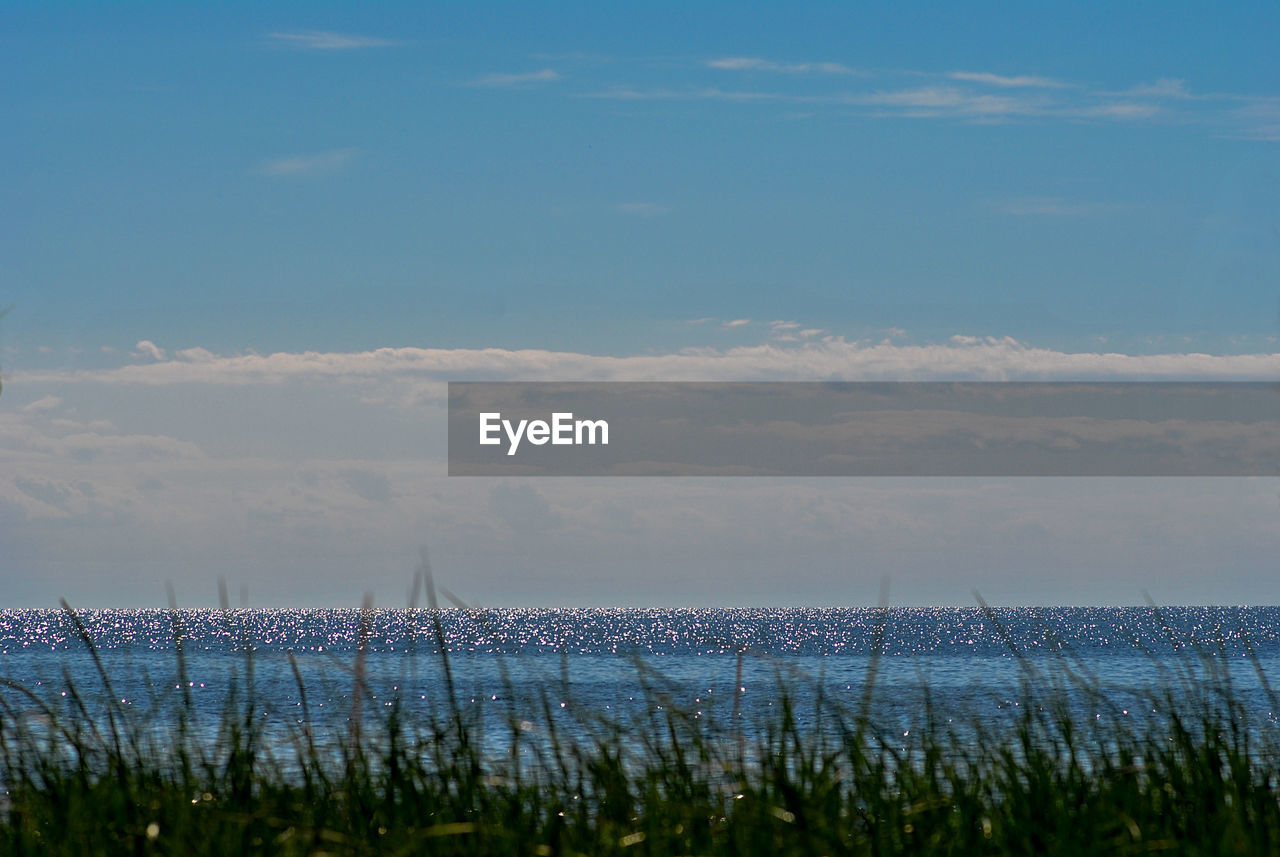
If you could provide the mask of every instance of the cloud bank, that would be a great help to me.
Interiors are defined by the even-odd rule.
[[[1160,602],[1275,601],[1272,566],[1280,545],[1275,480],[601,479],[513,480],[445,477],[445,380],[833,380],[1270,379],[1278,376],[1280,355],[1067,353],[1002,338],[965,337],[923,346],[816,336],[802,341],[621,356],[538,350],[382,348],[367,351],[225,354],[153,341],[126,365],[94,370],[17,371],[6,381],[0,427],[0,580],[10,605],[50,606],[67,594],[82,606],[164,605],[164,581],[173,580],[183,604],[213,604],[218,575],[249,584],[254,604],[352,605],[370,588],[382,603],[398,604],[421,543],[429,544],[444,584],[489,605],[872,604],[887,574],[897,603],[967,604],[974,586],[995,603],[1136,603],[1146,588]],[[794,322],[776,320],[779,332],[795,334]]]
[[[1102,352],[1069,352],[1029,345],[1011,337],[978,337],[958,335],[943,343],[913,344],[853,340],[831,335],[801,343],[778,342],[726,348],[697,347],[667,353],[618,356],[534,349],[386,347],[356,352],[289,352],[218,355],[202,348],[180,349],[172,355],[148,340],[137,348],[153,361],[97,370],[56,370],[14,373],[14,383],[53,385],[78,382],[159,386],[177,384],[275,384],[298,380],[363,383],[376,379],[467,380],[640,380],[663,381],[730,380],[1236,380],[1265,381],[1280,377],[1280,354],[1237,354],[1171,353],[1140,355]],[[746,327],[750,319],[734,319],[721,323],[729,328]],[[795,323],[773,324],[783,332],[799,326]]]

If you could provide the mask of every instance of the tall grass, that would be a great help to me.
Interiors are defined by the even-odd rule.
[[[117,706],[109,672],[95,656],[102,694],[67,683],[70,703],[57,707],[17,682],[5,682],[0,699],[0,855],[162,854],[793,855],[844,854],[1280,854],[1280,750],[1271,723],[1255,722],[1235,697],[1227,674],[1208,665],[1173,677],[1148,697],[1149,717],[1113,716],[1105,693],[1068,662],[1058,662],[1051,675],[1027,662],[1019,714],[1001,724],[941,711],[926,697],[921,714],[925,726],[904,735],[877,721],[874,674],[855,709],[815,691],[801,703],[782,685],[768,715],[682,710],[662,694],[661,681],[637,664],[637,682],[650,697],[645,713],[603,716],[546,694],[523,699],[510,691],[501,736],[485,736],[486,722],[448,701],[433,715],[410,715],[398,701],[375,712],[358,708],[365,691],[362,644],[353,673],[356,687],[350,730],[318,738],[311,725],[304,682],[295,665],[302,719],[285,745],[265,735],[248,672],[214,729],[191,729],[192,701],[185,695],[167,732]],[[94,651],[88,631],[76,620],[83,643]],[[177,671],[187,670],[179,645]]]

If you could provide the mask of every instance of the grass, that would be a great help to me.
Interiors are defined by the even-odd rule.
[[[1104,693],[1061,661],[1048,677],[1026,662],[1021,712],[1002,723],[945,716],[927,701],[921,713],[925,728],[904,736],[877,723],[877,700],[870,692],[854,707],[811,693],[803,713],[780,687],[781,703],[753,723],[739,709],[702,716],[667,705],[654,684],[637,675],[654,697],[644,716],[604,716],[569,706],[572,730],[549,697],[510,698],[501,736],[446,698],[434,716],[410,718],[398,703],[353,717],[343,735],[319,735],[310,728],[302,677],[296,672],[304,717],[285,745],[264,734],[249,675],[229,701],[216,731],[192,728],[189,699],[178,704],[171,731],[160,733],[125,709],[91,698],[116,699],[108,670],[97,660],[102,693],[69,686],[70,704],[56,708],[15,682],[0,697],[0,854],[348,855],[451,854],[483,855],[1167,854],[1280,854],[1280,755],[1273,724],[1254,722],[1211,659],[1205,669],[1191,666],[1149,696],[1150,717],[1086,717],[1085,711],[1111,712]],[[363,656],[356,656],[353,714],[361,709]],[[179,645],[177,674],[187,668]],[[444,654],[444,675],[455,681]]]

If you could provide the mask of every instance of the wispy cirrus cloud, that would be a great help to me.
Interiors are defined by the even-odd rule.
[[[905,89],[819,94],[757,90],[732,90],[713,87],[683,90],[618,88],[583,94],[589,98],[626,101],[701,100],[747,103],[784,103],[872,108],[908,117],[955,117],[1028,116],[1046,112],[1051,105],[1042,99],[975,92],[952,86],[925,86]]]
[[[1075,118],[1090,118],[1129,121],[1153,118],[1162,111],[1156,104],[1128,101],[1120,101],[1065,108],[1058,111],[1058,115]]]
[[[558,72],[549,68],[545,68],[536,71],[521,73],[497,73],[485,75],[470,81],[470,86],[495,88],[510,87],[517,87],[561,81],[564,77]]]
[[[756,57],[726,57],[706,61],[706,67],[722,70],[766,72],[788,74],[810,74],[861,75],[866,73],[837,62],[816,62],[784,63]]]
[[[985,72],[961,71],[954,71],[945,75],[951,80],[988,85],[1007,88],[1045,88],[1056,89],[1071,88],[1073,84],[1051,78],[1032,75],[1018,75],[1008,76]]]
[[[1089,83],[1031,73],[1006,73],[962,69],[943,72],[908,70],[867,72],[837,63],[788,62],[754,56],[733,55],[700,61],[701,75],[692,75],[684,86],[667,82],[649,87],[633,81],[616,81],[612,86],[573,93],[577,97],[619,101],[699,101],[803,107],[806,118],[823,109],[870,119],[899,118],[993,124],[1019,121],[1091,123],[1129,123],[1156,122],[1213,130],[1220,136],[1269,141],[1280,137],[1280,96],[1261,94],[1198,93],[1182,78],[1165,77],[1124,87],[1105,88]],[[706,71],[752,73],[750,88],[719,85]],[[836,90],[834,77],[818,82],[823,75],[843,75]],[[863,78],[875,79],[868,87]]]
[[[1152,82],[1139,84],[1116,93],[1116,94],[1125,97],[1174,98],[1190,98],[1194,97],[1187,87],[1186,83],[1183,79],[1163,78]]]
[[[1253,99],[1231,111],[1234,127],[1232,135],[1244,139],[1264,141],[1280,141],[1280,97]]]
[[[927,86],[915,88],[850,95],[845,98],[845,104],[898,108],[914,116],[960,115],[965,116],[1004,116],[1031,115],[1047,109],[1049,104],[1046,100],[1030,97],[978,93],[956,86]]]
[[[293,155],[266,161],[257,169],[260,174],[275,177],[301,177],[325,174],[335,172],[351,160],[356,155],[356,150],[347,148],[310,154]]]
[[[276,44],[303,50],[334,51],[354,50],[389,47],[401,44],[399,41],[364,35],[343,33],[328,31],[307,30],[303,31],[275,32],[267,35]]]
[[[992,92],[945,84],[821,94],[770,90],[734,90],[715,87],[692,88],[682,90],[667,88],[644,89],[620,87],[581,94],[587,98],[624,101],[675,101],[679,100],[795,104],[862,109],[862,115],[875,118],[950,119],[972,121],[1027,119],[1055,120],[1136,121],[1156,118],[1169,112],[1159,104],[1135,99],[1098,98],[1056,99],[1042,91],[1034,93]]]
[[[716,87],[693,88],[687,89],[615,87],[610,89],[581,93],[581,97],[592,99],[624,101],[660,101],[701,100],[739,102],[791,102],[802,103],[815,101],[820,99],[800,94],[764,91],[740,90],[728,90]]]

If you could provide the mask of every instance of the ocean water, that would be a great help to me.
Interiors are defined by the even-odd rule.
[[[187,698],[197,722],[213,733],[225,710],[249,698],[266,731],[286,735],[304,721],[319,733],[342,734],[357,711],[367,721],[398,702],[408,720],[428,720],[448,709],[449,680],[458,705],[478,722],[507,723],[524,716],[633,718],[675,707],[695,718],[739,717],[747,724],[764,723],[770,710],[789,703],[802,725],[817,723],[821,710],[861,711],[866,700],[888,730],[920,728],[929,713],[945,721],[1000,722],[1043,700],[1044,688],[1059,688],[1085,718],[1140,717],[1152,711],[1159,689],[1218,684],[1262,726],[1277,723],[1268,684],[1280,685],[1280,607],[1071,608],[655,609],[321,610],[89,610],[77,612],[93,652],[70,615],[57,609],[0,611],[0,675],[10,683],[0,690],[18,716],[42,717],[33,695],[58,711],[71,712],[77,692],[94,713],[109,707],[134,713],[160,733],[172,723]],[[354,692],[360,674],[366,690]]]

